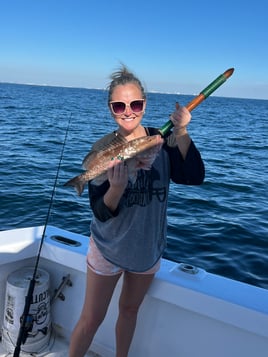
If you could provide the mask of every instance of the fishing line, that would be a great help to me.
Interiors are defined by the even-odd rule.
[[[33,322],[32,318],[29,314],[30,306],[32,301],[36,278],[41,252],[45,237],[46,231],[50,216],[54,198],[61,165],[70,125],[72,116],[72,112],[69,117],[68,124],[65,133],[65,137],[63,143],[59,161],[57,169],[51,196],[49,206],[47,213],[42,235],[37,256],[35,265],[33,275],[30,282],[27,295],[25,298],[25,302],[24,309],[21,319],[21,323],[19,332],[16,343],[16,348],[15,346],[13,357],[19,357],[21,348],[21,344],[25,343],[28,336],[28,333],[31,329]]]

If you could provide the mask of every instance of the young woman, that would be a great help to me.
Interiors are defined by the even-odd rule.
[[[127,357],[135,329],[138,311],[146,293],[160,265],[160,260],[166,245],[167,213],[167,202],[170,179],[177,184],[197,185],[202,184],[204,177],[204,166],[200,154],[187,132],[187,127],[192,117],[187,109],[176,104],[176,109],[170,118],[174,125],[173,131],[168,134],[154,161],[150,170],[138,169],[135,183],[129,180],[128,167],[125,162],[118,159],[111,160],[107,181],[98,186],[93,182],[89,182],[89,195],[93,216],[91,227],[90,249],[87,258],[87,286],[84,304],[80,318],[73,332],[70,347],[70,357],[81,357],[85,355],[92,341],[97,330],[105,316],[116,284],[123,273],[123,281],[119,304],[119,314],[116,326],[116,357]],[[128,141],[145,136],[154,135],[158,133],[157,129],[144,127],[141,122],[146,106],[146,96],[140,80],[124,66],[112,75],[109,89],[108,104],[112,115],[118,127],[115,132],[108,134],[93,145],[92,151],[97,151],[118,139]]]

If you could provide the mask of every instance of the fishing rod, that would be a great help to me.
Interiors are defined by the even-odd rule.
[[[31,330],[33,322],[33,318],[29,314],[30,306],[33,298],[33,294],[35,286],[36,280],[37,271],[39,263],[42,248],[44,241],[46,230],[49,220],[54,198],[62,160],[69,130],[72,114],[71,112],[68,122],[63,143],[59,161],[53,187],[51,196],[48,210],[39,247],[38,255],[37,256],[35,265],[33,275],[30,281],[27,294],[25,298],[25,302],[24,309],[21,319],[20,329],[17,337],[16,346],[14,350],[13,357],[20,357],[21,345],[25,344],[28,334]]]
[[[203,101],[220,86],[233,74],[234,70],[234,68],[230,68],[220,75],[204,89],[191,101],[185,106],[190,112],[195,108]],[[170,119],[169,121],[164,124],[159,130],[159,132],[161,136],[165,136],[173,126],[174,125]]]

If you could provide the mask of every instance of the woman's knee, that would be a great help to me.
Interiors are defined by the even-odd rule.
[[[82,314],[79,321],[80,327],[84,332],[90,334],[95,333],[103,321],[105,316],[104,312],[103,314],[94,314],[90,316]]]
[[[135,304],[131,304],[127,302],[121,301],[119,303],[119,311],[120,315],[127,319],[132,319],[132,318],[137,316],[139,310],[140,304],[139,305]]]

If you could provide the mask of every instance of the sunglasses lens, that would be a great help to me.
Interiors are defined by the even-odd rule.
[[[125,103],[121,102],[113,102],[115,103],[111,103],[113,112],[116,114],[120,114],[124,113],[124,112],[126,108],[126,107]]]
[[[142,100],[134,100],[136,101],[132,101],[130,104],[131,110],[136,113],[141,112],[143,111],[143,107],[144,101]]]
[[[127,104],[124,102],[111,102],[111,108],[114,114],[116,115],[120,115],[125,113],[127,106],[130,106],[130,109],[135,113],[139,113],[143,111],[144,104],[144,100],[135,100],[130,103],[131,104]]]

